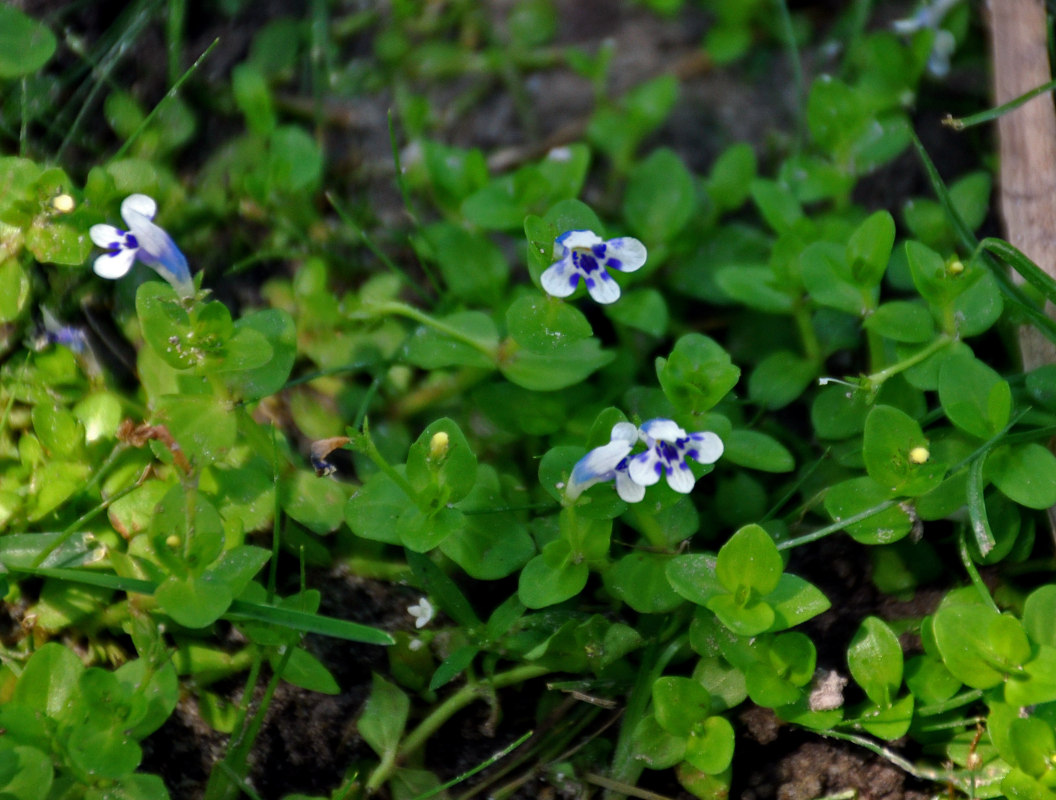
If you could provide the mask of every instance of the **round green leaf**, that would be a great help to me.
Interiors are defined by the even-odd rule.
[[[7,79],[33,74],[39,70],[53,57],[57,44],[55,36],[47,27],[29,17],[13,5],[3,4],[0,8],[0,78]]]
[[[1006,497],[1028,508],[1045,509],[1056,505],[1056,456],[1038,442],[1019,445],[999,448],[993,451],[986,462],[986,474],[994,484]]]

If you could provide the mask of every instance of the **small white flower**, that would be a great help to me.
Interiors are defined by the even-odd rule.
[[[585,490],[596,483],[615,479],[617,492],[624,501],[631,503],[639,502],[644,496],[644,487],[634,482],[628,471],[628,455],[639,439],[638,429],[632,423],[622,422],[616,424],[612,429],[609,443],[592,450],[574,466],[565,494],[568,499],[574,500]]]
[[[645,247],[639,240],[629,237],[621,237],[605,241],[591,231],[573,230],[564,233],[555,240],[554,255],[558,260],[541,274],[541,283],[544,290],[554,297],[567,297],[573,293],[582,279],[594,300],[603,304],[614,303],[620,296],[620,287],[607,271],[634,272],[646,262],[647,252]]]
[[[128,226],[127,231],[108,224],[96,224],[91,227],[89,233],[93,243],[110,251],[95,260],[93,269],[99,276],[110,279],[118,279],[128,273],[137,258],[155,270],[183,296],[191,296],[194,290],[186,258],[163,229],[152,222],[157,210],[157,204],[151,197],[141,194],[131,194],[121,204],[121,215]]]
[[[722,441],[715,433],[709,432],[688,433],[674,422],[667,419],[651,419],[641,425],[641,432],[649,449],[631,458],[628,465],[629,476],[635,483],[644,487],[656,484],[664,473],[670,487],[679,493],[690,493],[696,481],[685,459],[692,458],[702,464],[712,464],[722,455],[724,448]]]
[[[407,608],[407,612],[415,619],[415,627],[418,629],[425,627],[433,618],[435,614],[435,609],[426,597],[421,597],[417,604],[412,605]]]

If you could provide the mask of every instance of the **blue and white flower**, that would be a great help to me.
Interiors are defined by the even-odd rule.
[[[153,198],[142,194],[133,194],[125,198],[121,205],[121,215],[129,229],[123,230],[108,224],[94,224],[89,231],[90,237],[95,244],[110,251],[95,260],[93,269],[99,276],[110,279],[117,279],[127,274],[136,259],[149,266],[173,286],[182,297],[194,295],[194,287],[186,258],[164,230],[152,222],[157,210],[157,205]]]
[[[932,0],[923,4],[912,17],[894,21],[891,28],[900,35],[911,35],[921,30],[931,29],[934,36],[927,66],[928,72],[939,79],[949,73],[950,60],[957,44],[951,32],[941,27],[942,22],[951,9],[959,4],[962,0]]]
[[[570,479],[565,489],[565,495],[570,500],[575,500],[581,493],[594,484],[615,479],[617,493],[625,501],[631,503],[639,502],[644,496],[644,487],[632,480],[628,472],[629,454],[640,438],[638,429],[632,423],[622,422],[616,424],[612,429],[609,443],[592,450],[574,466]]]
[[[648,449],[630,459],[628,466],[629,477],[636,484],[645,487],[655,484],[665,475],[669,486],[678,493],[690,493],[696,480],[685,459],[691,458],[702,464],[712,464],[722,455],[724,448],[722,441],[715,433],[709,432],[688,433],[670,419],[651,419],[642,424],[640,432],[646,443]]]
[[[620,287],[607,271],[634,272],[646,262],[647,252],[645,247],[639,240],[629,237],[621,237],[605,241],[590,230],[572,230],[564,233],[555,240],[554,257],[560,259],[541,274],[542,288],[549,294],[556,297],[567,297],[573,293],[582,279],[594,300],[603,304],[614,303],[620,296]]]

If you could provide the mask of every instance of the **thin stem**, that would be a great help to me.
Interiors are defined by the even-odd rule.
[[[403,741],[391,762],[380,764],[370,775],[365,785],[365,792],[368,796],[374,793],[387,781],[398,764],[415,752],[454,715],[488,691],[492,691],[540,677],[553,671],[545,667],[534,665],[523,665],[495,675],[485,681],[465,685],[432,711]]]
[[[966,538],[962,529],[958,536],[958,553],[971,582],[975,587],[986,604],[996,612],[1000,613],[998,608],[975,565],[968,550]]]
[[[994,120],[1015,109],[1037,96],[1053,90],[1056,86],[1056,79],[1035,88],[997,107],[989,109],[961,118],[955,118],[948,114],[942,121],[942,124],[958,131]]]
[[[498,354],[498,346],[485,344],[460,330],[437,319],[408,304],[397,301],[384,301],[379,303],[373,303],[365,307],[368,311],[382,314],[402,316],[432,328],[438,332],[467,345],[479,351],[493,361],[497,360]]]
[[[941,334],[926,347],[899,362],[863,378],[863,383],[877,389],[888,379],[922,362],[951,343],[953,339],[949,334]]]
[[[400,488],[415,505],[424,513],[428,514],[430,510],[427,503],[421,499],[419,495],[405,478],[391,466],[377,448],[369,432],[369,424],[366,417],[363,422],[362,432],[351,438],[350,445],[356,450],[365,455]]]
[[[169,99],[173,98],[182,86],[204,61],[221,40],[217,37],[173,85],[163,98],[153,108],[114,155],[113,160],[120,160],[131,145],[147,127],[159,111]]]

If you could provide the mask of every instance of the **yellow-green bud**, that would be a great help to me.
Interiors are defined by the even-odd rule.
[[[909,453],[909,460],[915,464],[924,464],[930,459],[930,451],[925,447],[921,446],[916,446]]]
[[[52,207],[56,212],[64,214],[72,212],[75,207],[75,201],[73,197],[66,193],[62,193],[55,196],[51,202]]]
[[[175,534],[170,534],[166,539],[166,545],[171,548],[175,549],[179,547],[181,543],[181,538]]]
[[[948,264],[948,270],[950,274],[955,276],[963,273],[965,266],[959,259],[955,259]]]
[[[449,445],[449,435],[443,431],[439,431],[432,436],[430,443],[429,459],[432,461],[439,461],[445,457],[448,451]]]

